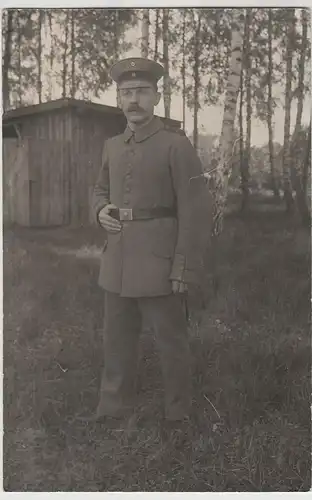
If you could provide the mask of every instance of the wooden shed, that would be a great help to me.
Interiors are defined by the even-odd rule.
[[[103,143],[108,138],[122,132],[126,125],[125,117],[119,108],[72,99],[61,99],[36,105],[28,106],[8,111],[3,117],[3,223],[16,223],[20,225],[35,227],[62,225],[87,225],[91,223],[90,198],[100,166]],[[162,118],[171,127],[180,129],[180,121]]]

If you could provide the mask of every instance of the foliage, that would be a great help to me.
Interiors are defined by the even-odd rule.
[[[60,97],[64,69],[63,65],[64,53],[66,64],[66,94],[70,96],[71,74],[71,63],[73,55],[75,60],[75,87],[77,91],[77,97],[88,98],[92,95],[98,97],[100,92],[108,88],[111,83],[108,73],[108,68],[113,62],[116,57],[115,51],[116,45],[116,30],[118,37],[118,47],[121,52],[128,49],[130,45],[125,42],[125,32],[137,22],[132,9],[119,9],[117,18],[115,9],[43,9],[43,20],[42,35],[45,46],[38,57],[38,9],[13,9],[14,30],[12,42],[12,53],[10,64],[9,78],[11,95],[11,106],[15,106],[19,103],[34,103],[36,99],[35,89],[38,76],[38,58],[39,56],[45,72],[43,76],[43,83],[48,86],[52,77],[57,88],[56,97]],[[74,46],[70,46],[71,28],[74,27]],[[44,87],[45,98],[49,98],[50,92]],[[69,25],[70,18],[73,17],[73,24]],[[2,18],[5,25],[5,11]],[[6,32],[4,28],[3,36],[5,40]]]
[[[137,9],[118,9],[118,17],[115,9],[44,9],[44,25],[43,32],[49,45],[53,44],[54,51],[45,51],[42,55],[46,67],[50,66],[50,58],[54,58],[52,76],[57,84],[61,86],[62,58],[65,47],[64,35],[66,16],[73,15],[75,22],[75,42],[76,86],[79,96],[97,96],[111,84],[107,69],[116,56],[116,35],[119,55],[130,48],[131,44],[125,42],[125,35],[129,28],[136,25],[140,17]],[[193,82],[194,48],[196,40],[196,22],[200,16],[201,22],[199,36],[201,51],[199,62],[200,87],[199,92],[199,107],[222,103],[228,73],[231,36],[231,25],[234,9],[224,8],[187,8],[183,9],[169,9],[169,36],[170,56],[172,68],[171,83],[172,92],[177,93],[181,92],[180,66],[182,45],[183,11],[186,19],[186,38],[185,51],[186,55],[187,103],[190,109],[194,108],[193,95]],[[12,42],[12,58],[10,66],[10,81],[12,97],[12,103],[17,104],[19,97],[24,102],[35,101],[31,92],[36,82],[36,65],[38,9],[14,9],[14,34]],[[266,113],[268,48],[267,43],[267,25],[268,9],[252,8],[251,47],[252,63],[252,90],[253,112],[264,121]],[[275,84],[283,82],[285,66],[285,32],[288,21],[286,8],[277,8],[273,11],[274,64],[273,75]],[[297,13],[297,27],[294,50],[297,54],[292,77],[296,83],[300,46],[300,30],[299,13]],[[6,11],[3,10],[3,41],[6,36]],[[72,56],[70,47],[67,47],[68,67]],[[282,104],[276,95],[273,100],[274,107]],[[158,23],[158,36],[162,38],[162,23]],[[151,23],[155,22],[155,11],[151,9]],[[70,94],[70,71],[67,71],[68,79],[67,86]],[[21,75],[19,75],[19,57],[21,62]],[[310,58],[310,48],[306,56],[308,62]],[[164,59],[160,49],[160,63]],[[49,35],[49,22],[52,28]]]

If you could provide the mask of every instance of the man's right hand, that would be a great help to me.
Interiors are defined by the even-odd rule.
[[[109,215],[110,211],[117,208],[116,206],[112,204],[107,204],[99,213],[98,218],[101,225],[107,232],[112,233],[116,233],[120,231],[121,230],[121,226],[120,222]]]

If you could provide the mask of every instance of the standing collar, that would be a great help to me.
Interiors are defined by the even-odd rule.
[[[146,125],[139,129],[135,131],[132,131],[128,124],[127,126],[124,133],[124,138],[125,142],[129,142],[130,139],[133,135],[135,142],[139,142],[143,141],[156,133],[160,130],[164,128],[164,125],[162,121],[157,117],[153,117],[153,119]]]

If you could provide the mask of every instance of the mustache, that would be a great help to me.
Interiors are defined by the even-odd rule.
[[[134,111],[139,111],[137,112],[144,111],[143,109],[137,106],[128,106],[130,107],[126,110],[129,112]]]

